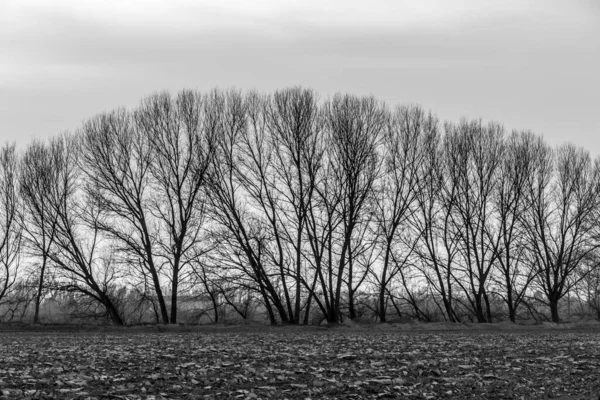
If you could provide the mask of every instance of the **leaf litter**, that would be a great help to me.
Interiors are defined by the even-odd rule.
[[[592,332],[393,332],[328,330],[324,331],[282,331],[276,332],[70,332],[2,332],[0,339],[0,399],[121,399],[128,400],[201,399],[205,398],[262,399],[411,398],[424,399],[496,398],[500,399],[561,398],[598,399],[600,394],[600,335]]]

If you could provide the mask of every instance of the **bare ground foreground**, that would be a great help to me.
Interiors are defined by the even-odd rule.
[[[504,323],[480,325],[468,324],[422,324],[350,325],[337,328],[315,327],[269,327],[249,325],[214,326],[134,327],[126,328],[79,326],[40,326],[0,325],[0,399],[195,399],[199,398],[290,399],[400,398],[433,399],[441,398],[514,399],[560,398],[565,399],[600,399],[600,324],[594,320],[568,324],[546,324],[527,326]]]

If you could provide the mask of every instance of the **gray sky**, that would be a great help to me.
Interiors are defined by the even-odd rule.
[[[313,88],[324,98],[338,91],[373,95],[391,104],[419,103],[445,119],[456,120],[463,116],[501,121],[509,129],[530,129],[545,136],[552,145],[568,141],[588,148],[593,155],[600,155],[600,0],[261,0],[220,0],[210,1],[106,0],[102,1],[66,0],[0,0],[0,143],[9,140],[23,146],[34,137],[45,138],[67,130],[75,130],[86,117],[120,106],[136,106],[143,96],[165,89],[175,92],[183,88],[210,89],[214,87],[271,91],[295,84]]]

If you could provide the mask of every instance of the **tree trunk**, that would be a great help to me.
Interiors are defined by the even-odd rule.
[[[209,292],[209,296],[211,297],[211,301],[213,305],[214,313],[214,322],[216,325],[219,321],[219,316],[218,303],[215,295],[211,292]]]
[[[383,267],[379,294],[378,305],[380,322],[385,324],[386,320],[386,314],[385,293],[387,284],[386,283],[387,277],[387,273],[389,262],[390,242],[389,239],[386,245],[386,250]]]
[[[516,310],[513,303],[512,290],[511,286],[507,284],[507,301],[509,317],[510,321],[514,323],[516,320]]]
[[[356,313],[354,303],[354,290],[349,290],[348,296],[349,308],[349,317],[351,320],[355,318],[356,318]]]
[[[179,260],[175,260],[175,265],[173,271],[172,287],[171,300],[171,309],[170,324],[177,324],[177,313],[178,303],[177,305],[178,297],[178,286],[179,264]]]
[[[281,300],[277,297],[275,292],[274,294],[274,290],[269,290],[270,293],[272,293],[272,299],[273,305],[278,312],[279,315],[281,320],[282,324],[288,324],[290,323],[290,319],[284,305]]]
[[[483,295],[484,299],[486,308],[487,321],[488,323],[492,323],[493,319],[491,311],[491,307],[490,305],[489,298],[486,292],[484,290]]]
[[[450,284],[450,278],[449,273],[446,279],[446,283],[448,291],[447,293],[444,285],[444,281],[439,271],[439,268],[436,262],[435,268],[438,279],[440,286],[440,293],[448,319],[452,323],[460,322],[456,316],[454,311],[452,307],[452,288]]]
[[[155,266],[149,231],[145,219],[141,217],[140,221],[141,225],[141,231],[143,238],[144,252],[147,258],[145,261],[147,264],[147,268],[151,275],[161,314],[163,324],[169,324],[169,317],[165,301],[160,284],[157,270]],[[138,203],[138,209],[143,216],[143,208]]]
[[[486,319],[483,310],[482,297],[481,293],[477,293],[476,295],[475,293],[475,313],[477,320],[478,323],[482,323],[486,322]]]
[[[158,310],[157,310],[155,302],[151,299],[147,299],[149,300],[151,305],[152,305],[152,309],[154,313],[155,320],[155,324],[157,324],[157,326],[160,322],[160,318]]]
[[[339,323],[340,321],[339,314],[339,305],[334,304],[336,303],[335,299],[333,299],[333,300],[328,308],[328,313],[327,311],[326,319],[328,323]]]
[[[169,324],[169,318],[167,309],[162,290],[160,286],[160,282],[156,271],[154,267],[153,263],[149,263],[149,268],[154,286],[155,291],[157,298],[158,304],[159,302],[160,315],[162,319],[162,324]]]
[[[551,316],[552,322],[556,323],[560,322],[558,310],[558,299],[554,297],[550,298],[550,304]]]
[[[295,282],[296,286],[294,314],[292,317],[292,324],[300,324],[301,293],[301,250],[300,252],[301,241],[302,221],[301,221],[298,235],[296,245],[296,273]]]
[[[342,277],[345,264],[345,258],[349,248],[350,244],[350,234],[347,234],[346,238],[343,243],[339,261],[338,266],[337,281],[336,285],[335,296],[333,300],[333,308],[331,317],[338,323],[341,321],[341,290],[343,281]],[[351,271],[349,271],[349,275],[351,278]]]
[[[310,321],[310,312],[313,294],[312,292],[309,292],[304,314],[303,323],[304,325],[308,325]]]
[[[314,292],[319,274],[315,273],[312,284],[309,290],[308,291],[308,298],[306,304],[303,324],[308,325],[310,321],[310,312],[312,304],[312,300],[314,295]]]
[[[516,311],[512,303],[509,303],[508,306],[509,318],[511,322],[515,323],[516,321]]]
[[[354,304],[354,292],[352,284],[353,284],[352,280],[354,275],[353,264],[353,258],[352,249],[353,248],[349,247],[348,252],[348,286],[347,284],[348,292],[348,303],[349,317],[352,321],[352,319],[356,318],[356,314]]]
[[[163,324],[168,324],[169,322],[169,318],[165,300],[159,285],[158,277],[157,276],[155,280],[154,278],[155,290],[157,295],[157,299],[159,304],[160,312]]]
[[[47,257],[44,253],[42,260],[39,282],[36,295],[35,302],[35,308],[33,322],[35,325],[40,323],[39,315],[39,311],[41,302],[43,287],[44,278],[45,270],[47,262]]]
[[[105,306],[110,318],[115,324],[120,326],[125,324],[121,317],[117,309],[112,302],[108,296],[104,295],[103,302]]]
[[[258,282],[260,290],[265,306],[269,319],[271,325],[276,325],[277,323],[275,315],[270,301],[268,295],[262,282]]]
[[[276,325],[277,323],[277,321],[271,305],[269,300],[267,298],[265,301],[265,304],[267,311],[269,319],[271,325]]]
[[[447,298],[444,298],[443,300],[444,306],[450,322],[453,323],[459,322],[457,318],[455,318],[454,312],[452,308],[451,304]]]

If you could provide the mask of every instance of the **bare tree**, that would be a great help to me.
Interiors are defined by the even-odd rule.
[[[150,168],[157,190],[155,196],[150,197],[151,212],[158,222],[161,233],[156,235],[158,247],[155,259],[164,260],[168,266],[171,285],[171,301],[170,322],[176,324],[179,287],[180,283],[186,281],[190,256],[196,252],[201,240],[205,209],[204,192],[206,173],[213,160],[216,146],[217,119],[211,106],[206,104],[207,99],[198,92],[182,91],[174,100],[166,92],[146,98],[135,112],[136,124],[142,135],[147,138],[152,154]]]
[[[455,268],[458,256],[458,236],[451,226],[451,216],[454,211],[455,201],[455,193],[449,187],[444,174],[444,152],[441,133],[436,129],[432,129],[425,138],[424,149],[426,156],[420,173],[422,184],[421,190],[417,192],[417,210],[409,220],[411,225],[417,234],[419,241],[416,250],[419,259],[417,263],[418,268],[422,271],[422,275],[433,294],[433,299],[441,298],[442,305],[437,304],[444,316],[451,322],[459,322],[460,318],[456,311],[454,301],[454,286],[456,285]]]
[[[494,123],[485,126],[479,121],[462,121],[457,125],[447,124],[445,137],[446,171],[450,191],[454,197],[453,212],[451,216],[451,223],[459,240],[460,267],[466,279],[466,286],[461,279],[457,282],[463,289],[478,322],[491,322],[492,318],[487,288],[493,268],[497,260],[500,235],[491,203],[496,186],[496,182],[503,155],[503,127]]]
[[[82,294],[103,306],[108,316],[115,324],[123,325],[123,320],[111,296],[112,285],[120,278],[111,261],[114,249],[107,243],[103,241],[99,224],[102,217],[102,211],[98,209],[82,189],[83,183],[77,164],[77,158],[80,153],[78,144],[73,137],[61,136],[51,140],[49,147],[52,182],[44,190],[44,201],[49,208],[49,214],[55,216],[55,223],[42,225],[37,228],[47,229],[46,236],[55,235],[47,256],[56,268],[57,276],[54,281],[55,289]]]
[[[292,323],[299,324],[300,318],[302,291],[304,254],[307,250],[305,240],[308,210],[312,203],[315,193],[317,175],[321,165],[323,151],[319,141],[322,129],[316,96],[314,92],[296,87],[277,92],[264,103],[264,110],[266,121],[266,129],[273,151],[274,165],[273,172],[277,180],[273,188],[279,196],[280,219],[272,218],[274,232],[278,245],[291,247],[291,251],[285,253],[291,258],[286,264],[292,266],[290,273],[294,280],[293,308],[289,303],[288,312]],[[310,307],[310,301],[305,312],[308,314]]]
[[[40,320],[39,313],[40,306],[43,296],[44,283],[50,260],[49,256],[55,239],[57,219],[57,215],[47,200],[47,189],[56,184],[58,170],[54,164],[54,160],[50,147],[39,141],[34,141],[29,145],[21,159],[20,189],[24,205],[24,228],[26,243],[31,256],[39,261],[36,270],[38,275],[36,296],[35,297],[33,322],[38,324]]]
[[[133,110],[118,109],[87,120],[75,137],[62,136],[47,143],[32,142],[18,162],[14,145],[0,149],[0,298],[35,298],[34,322],[39,322],[41,301],[50,289],[84,306],[76,311],[107,316],[120,325],[128,312],[122,302],[134,300],[130,315],[156,317],[156,323],[176,323],[187,292],[208,305],[201,312],[219,322],[228,311],[247,319],[260,302],[271,323],[306,323],[321,317],[333,324],[368,313],[385,323],[391,310],[427,320],[442,314],[448,321],[473,320],[491,322],[494,300],[501,299],[507,304],[509,318],[514,321],[528,294],[535,288],[558,322],[558,302],[585,279],[588,302],[593,306],[595,274],[598,270],[600,232],[595,223],[600,215],[600,159],[594,163],[586,152],[567,144],[554,152],[532,133],[517,133],[505,138],[502,125],[475,120],[447,123],[443,134],[436,117],[417,106],[402,106],[391,111],[373,98],[339,94],[321,103],[314,91],[294,86],[268,95],[215,90],[207,93],[185,90],[174,96],[164,92],[147,97]],[[34,262],[25,281],[20,268],[24,257]],[[11,305],[11,310],[17,317],[27,309]]]
[[[18,163],[15,145],[5,144],[0,150],[0,301],[8,295],[17,282],[17,272],[20,264],[22,235],[22,224],[20,223],[21,203],[18,188]]]
[[[535,270],[529,267],[528,262],[530,254],[524,232],[520,223],[528,207],[526,195],[527,183],[532,174],[536,148],[542,139],[529,132],[514,132],[506,140],[503,159],[500,169],[496,191],[493,201],[499,227],[500,243],[498,249],[497,263],[500,274],[499,280],[502,288],[500,295],[507,303],[509,319],[515,323],[517,309],[524,299],[530,284],[536,275]]]
[[[307,234],[310,251],[307,261],[313,272],[313,282],[307,282],[306,286],[309,291],[309,301],[314,299],[326,320],[331,323],[339,322],[336,315],[335,277],[335,260],[336,255],[334,245],[337,238],[337,233],[342,222],[341,214],[337,211],[341,203],[342,193],[333,172],[334,166],[329,160],[328,138],[324,134],[320,141],[320,146],[325,149],[324,162],[317,175],[316,194],[308,210],[307,227]],[[309,315],[305,315],[306,322]]]
[[[154,157],[148,136],[137,126],[131,113],[121,109],[95,117],[86,122],[79,133],[81,144],[80,166],[86,178],[88,196],[104,214],[102,220],[98,221],[98,227],[109,235],[120,244],[120,249],[126,263],[141,266],[138,272],[148,275],[158,302],[162,323],[169,324],[169,316],[161,284],[162,265],[156,254],[160,245],[158,226],[150,210],[153,195],[151,170]]]
[[[329,242],[328,255],[330,260],[336,251],[337,265],[329,274],[329,288],[323,287],[323,293],[328,292],[330,309],[326,313],[328,322],[338,322],[342,320],[341,305],[342,284],[347,283],[349,314],[350,319],[356,316],[353,310],[353,295],[361,281],[354,285],[353,256],[354,249],[352,239],[359,230],[360,225],[368,222],[373,212],[373,188],[380,171],[381,162],[378,150],[382,135],[387,125],[389,114],[386,108],[373,98],[362,98],[339,94],[323,106],[326,118],[325,127],[329,141],[329,151],[327,155],[334,184],[339,193],[339,200],[335,212],[339,214],[340,222],[336,248],[332,248],[334,238],[332,234],[328,235]]]
[[[264,114],[259,113],[265,98],[254,93],[244,97],[238,92],[219,93],[212,92],[212,101],[219,119],[220,131],[216,161],[210,171],[209,180],[208,197],[210,201],[211,218],[216,224],[212,230],[213,239],[220,244],[212,255],[218,259],[222,268],[232,269],[234,276],[239,272],[255,284],[264,304],[271,323],[276,324],[277,318],[284,323],[289,322],[289,293],[284,285],[287,276],[283,263],[283,246],[273,248],[273,227],[279,227],[275,204],[272,176],[266,174],[271,162],[270,144],[266,142],[264,127]],[[283,299],[279,289],[279,285],[283,286]],[[282,252],[277,255],[278,248]]]
[[[422,178],[423,166],[426,156],[424,143],[426,136],[438,130],[438,122],[436,117],[431,114],[426,114],[420,106],[404,106],[396,109],[384,136],[384,145],[382,150],[384,159],[384,168],[382,176],[377,187],[377,228],[382,237],[382,244],[383,261],[380,275],[376,275],[379,287],[378,304],[378,314],[381,322],[386,322],[386,294],[388,290],[388,286],[406,264],[416,244],[414,235],[404,236],[405,240],[399,237],[399,230],[415,210],[415,204],[424,182]]]
[[[570,144],[564,145],[554,151],[543,143],[539,143],[536,149],[536,157],[533,171],[528,180],[527,191],[528,212],[524,216],[523,221],[530,247],[533,253],[532,266],[537,272],[536,281],[543,292],[550,308],[552,321],[559,322],[558,303],[586,274],[576,274],[580,268],[596,259],[595,254],[600,246],[596,236],[597,228],[596,224],[600,199],[600,161],[592,162],[589,153]]]

